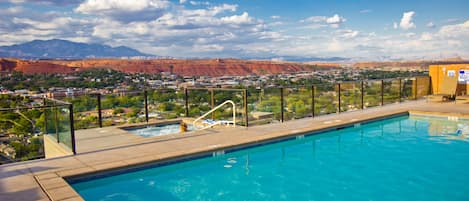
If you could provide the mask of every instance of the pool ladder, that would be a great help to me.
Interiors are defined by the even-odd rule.
[[[228,100],[224,102],[206,113],[195,120],[193,121],[193,125],[195,129],[202,130],[207,129],[217,125],[221,125],[230,126],[236,127],[236,108],[235,104],[232,100]],[[204,122],[203,123],[207,125],[205,127],[199,128],[197,123],[207,116],[225,105],[227,104],[231,104],[232,105],[233,117],[232,121],[222,120],[217,121],[213,120],[207,120]]]

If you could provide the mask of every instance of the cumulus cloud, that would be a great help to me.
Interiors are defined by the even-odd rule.
[[[169,2],[165,0],[87,0],[80,4],[75,10],[76,12],[84,14],[95,15],[100,15],[113,18],[114,19],[127,22],[134,21],[146,21],[153,20],[161,16],[164,10],[169,7]]]
[[[179,3],[182,4],[186,3],[187,0],[179,0]]]
[[[247,12],[245,12],[241,15],[236,15],[224,17],[221,18],[221,21],[228,24],[249,24],[253,22],[253,18],[251,18]]]
[[[426,25],[426,27],[430,28],[434,28],[437,26],[432,22],[428,22]]]
[[[348,39],[354,38],[358,36],[359,35],[359,31],[355,30],[346,29],[344,30],[340,30],[336,31],[337,35],[338,33],[340,37]]]
[[[274,19],[280,19],[281,17],[282,16],[274,15],[269,18]]]
[[[313,16],[300,21],[300,22],[307,23],[313,23],[319,25],[320,28],[320,25],[329,25],[330,27],[337,28],[343,23],[347,20],[343,17],[337,14],[334,14],[334,15],[330,17],[324,16]]]
[[[438,32],[438,34],[439,36],[451,39],[465,39],[469,38],[469,20],[468,20],[463,23],[450,25],[448,25],[442,26]]]
[[[406,30],[413,28],[416,28],[416,26],[413,21],[413,16],[414,18],[415,13],[414,11],[410,11],[408,12],[404,12],[400,22],[399,25],[400,28]]]
[[[81,2],[83,0],[7,0],[10,2],[15,4],[32,3],[48,5],[66,5],[77,4]]]
[[[196,6],[205,5],[207,6],[210,5],[210,2],[204,1],[190,1],[189,3],[192,5]]]

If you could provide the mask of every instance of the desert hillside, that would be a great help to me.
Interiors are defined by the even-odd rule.
[[[136,73],[140,72],[149,73],[172,72],[179,75],[186,76],[218,76],[253,75],[291,73],[305,71],[312,71],[318,67],[329,68],[340,67],[336,64],[321,65],[282,62],[262,61],[257,61],[230,59],[215,59],[193,60],[160,59],[150,60],[134,60],[112,59],[92,59],[71,61],[49,60],[34,61],[14,60],[2,59],[0,62],[1,71],[19,71],[30,74],[33,73],[67,73],[90,68],[103,68],[112,69],[128,73]]]

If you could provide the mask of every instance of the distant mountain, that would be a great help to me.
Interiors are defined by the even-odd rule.
[[[147,56],[154,56],[148,54],[142,53],[134,49],[125,46],[113,47],[107,45],[80,43],[64,40],[54,39],[52,40],[38,40],[10,46],[0,46],[0,57],[11,57],[27,59],[70,59],[93,58],[111,58],[124,57]]]

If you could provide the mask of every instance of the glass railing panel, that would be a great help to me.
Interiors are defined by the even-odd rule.
[[[45,117],[43,113],[43,109],[10,109],[12,110],[0,111],[0,131],[2,142],[0,146],[1,152],[0,164],[44,158],[44,151],[43,132],[45,129]]]
[[[364,82],[364,108],[374,107],[377,106],[381,105],[381,84],[382,84],[381,80],[369,80]]]
[[[428,77],[416,77],[416,95],[417,99],[426,97],[427,96],[430,94],[430,78]]]
[[[203,115],[207,112],[211,110],[212,106],[211,95],[211,91],[210,91],[206,89],[188,89],[188,104],[189,114],[188,116],[193,118],[197,118]]]
[[[384,94],[384,104],[389,104],[396,103],[400,102],[400,83],[399,79],[393,79],[391,80],[384,80],[384,88],[383,86],[384,91],[383,96]]]
[[[45,134],[57,139],[58,135],[58,112],[58,108],[56,107],[52,107],[44,109],[44,116],[45,120],[44,124],[45,126],[44,131],[45,129]],[[48,106],[55,106],[56,104],[54,102],[46,100],[45,103]]]
[[[110,94],[102,95],[101,101],[101,105],[102,121],[103,127],[115,125],[119,125],[127,123],[132,123],[145,122],[144,105],[144,98],[143,91],[139,92],[128,92],[117,94]]]
[[[246,125],[244,113],[244,94],[243,90],[231,90],[218,89],[214,90],[214,107],[218,106],[219,105],[228,100],[232,100],[235,104],[236,109],[235,113],[236,119],[236,123],[239,125]],[[218,120],[230,120],[231,122],[233,115],[232,106],[231,104],[227,104],[214,112],[213,115],[213,119]]]
[[[265,89],[248,89],[248,97],[249,125],[256,125],[272,123],[280,122],[282,118],[281,115],[281,103],[280,88],[267,88]]]
[[[70,111],[68,106],[61,106],[57,107],[57,116],[58,124],[57,129],[58,127],[58,141],[63,144],[67,147],[72,151],[73,150],[72,146],[71,129],[70,115]]]
[[[99,127],[98,110],[98,94],[86,94],[84,95],[70,97],[66,97],[62,100],[73,104],[74,113],[74,128],[77,130],[81,129],[94,128]]]
[[[329,83],[327,84],[315,85],[314,102],[315,100],[314,108],[315,112],[315,116],[339,112],[338,111],[338,89],[336,84]]]
[[[312,116],[312,103],[311,105],[312,100],[311,87],[300,87],[296,88],[284,88],[284,102],[285,100],[284,109],[284,120],[286,121],[290,120],[303,118]]]
[[[153,90],[148,90],[148,114],[150,120],[159,119],[159,120],[166,119],[172,119],[181,117],[185,115],[185,108],[184,91],[171,89],[157,89]]]
[[[341,102],[341,109],[340,107],[341,112],[350,111],[361,109],[361,82],[346,82],[340,84],[340,92],[341,98],[340,96]]]
[[[410,100],[414,100],[415,98],[415,88],[414,84],[415,82],[415,78],[405,78],[407,79],[402,79],[401,94],[402,92],[402,100],[405,101]]]

